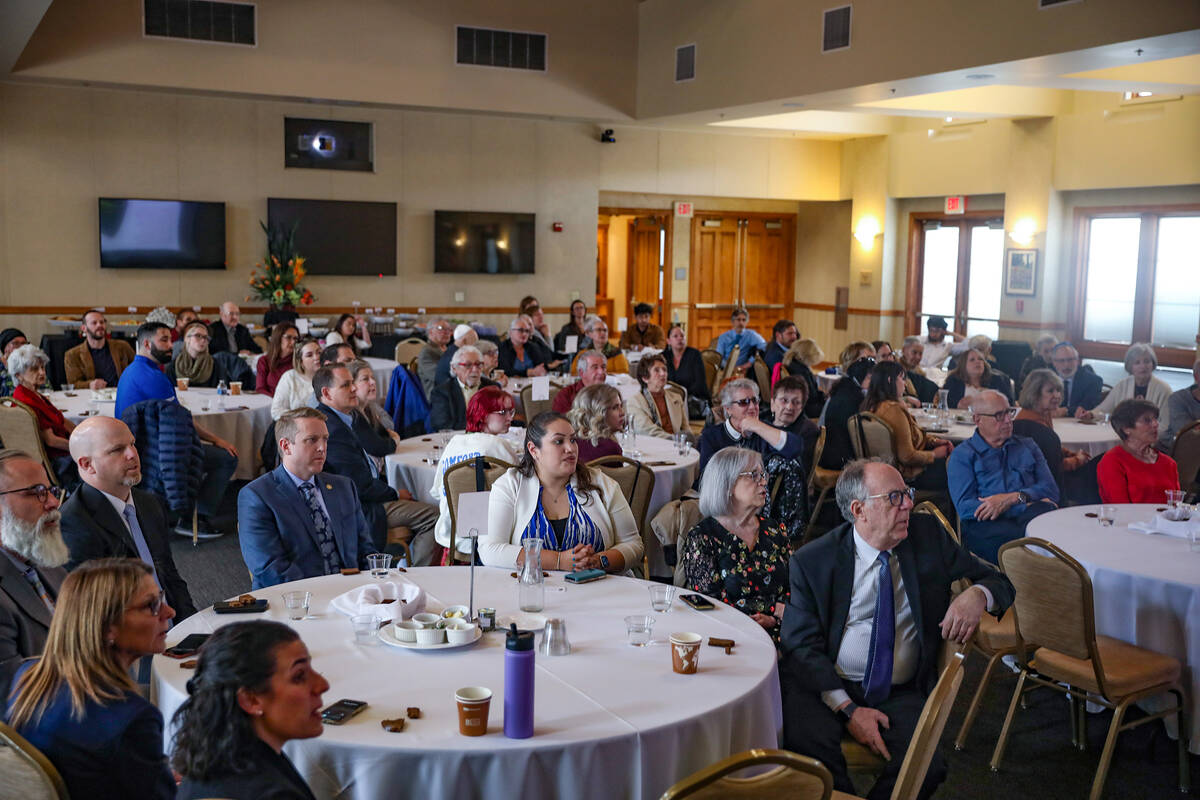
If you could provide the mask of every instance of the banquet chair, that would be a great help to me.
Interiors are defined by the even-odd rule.
[[[252,340],[260,347],[262,352],[265,353],[269,350],[269,343],[266,337],[260,334],[256,334],[252,336]]]
[[[1109,707],[1114,712],[1089,796],[1090,800],[1101,797],[1119,732],[1174,714],[1179,722],[1178,754],[1180,791],[1189,791],[1189,772],[1180,662],[1172,657],[1096,633],[1092,581],[1081,564],[1054,544],[1034,536],[1008,542],[999,549],[999,563],[1015,588],[1015,602],[1009,613],[1014,616],[1016,635],[1016,659],[1021,671],[990,764],[992,771],[998,771],[1017,706],[1024,693],[1041,686],[1069,694],[1074,745],[1082,751],[1086,741],[1085,699]],[[1174,695],[1176,703],[1172,707],[1123,723],[1125,712],[1136,701],[1166,693]],[[1040,643],[1029,659],[1027,640]]]
[[[43,445],[35,414],[29,407],[11,398],[4,398],[0,403],[0,443],[4,448],[21,450],[42,463],[51,483],[58,485],[58,478]]]
[[[520,394],[521,402],[526,421],[532,420],[539,414],[553,409],[553,401],[562,387],[558,383],[550,382],[549,393],[547,400],[533,400],[533,384],[522,387]]]
[[[400,341],[395,345],[394,354],[394,359],[397,363],[406,364],[417,357],[426,344],[425,340],[415,337],[411,337]]]
[[[612,455],[602,457],[588,462],[588,466],[598,469],[618,483],[631,509],[643,542],[643,556],[641,568],[641,577],[649,579],[648,558],[650,540],[653,535],[647,519],[648,509],[655,485],[655,477],[652,469],[639,462],[623,456]]]
[[[1195,495],[1200,493],[1200,420],[1195,420],[1184,426],[1178,434],[1173,447],[1172,456],[1177,464],[1179,474],[1180,488],[1189,495]]]
[[[7,724],[0,722],[0,775],[5,776],[0,783],[0,800],[68,800],[69,795],[64,781],[49,759]]]
[[[840,475],[840,471],[821,467],[820,464],[826,439],[826,426],[821,426],[817,442],[814,449],[813,463],[809,472],[808,489],[810,496],[816,494],[817,498],[812,510],[809,524],[805,537],[807,542],[814,538],[812,533],[818,520],[821,509],[829,497],[830,492],[835,489],[837,480]]]
[[[651,531],[658,540],[663,551],[664,561],[673,571],[673,583],[677,586],[684,586],[685,576],[681,559],[686,539],[692,528],[701,521],[698,498],[686,496],[670,501],[657,511],[650,523]]]
[[[782,750],[757,748],[732,755],[675,783],[661,796],[660,800],[729,800],[771,797],[789,798],[793,800],[827,800],[832,797],[832,777],[827,768],[817,759]],[[745,778],[732,777],[735,772],[765,765],[776,765],[773,769]]]
[[[721,383],[725,382],[733,377],[738,367],[738,361],[740,357],[740,345],[735,345],[731,350],[726,360],[723,372],[721,376]],[[717,394],[714,391],[714,396]]]
[[[722,360],[719,352],[714,349],[706,349],[701,352],[702,361],[704,365],[706,381],[710,391],[710,396],[715,398],[721,373],[721,364]]]
[[[891,428],[886,422],[871,412],[864,411],[850,417],[848,421],[851,443],[857,459],[877,457],[888,458],[894,465],[895,455]]]
[[[450,538],[447,563],[452,565],[457,562],[464,562],[463,557],[456,549],[458,503],[460,495],[471,492],[490,490],[493,483],[513,465],[501,460],[485,456],[477,456],[476,458],[460,462],[445,470],[442,477],[443,490],[450,516]]]
[[[769,404],[771,397],[772,390],[771,379],[771,371],[764,360],[761,354],[756,353],[753,360],[753,370],[754,376],[759,388],[761,401]]]
[[[687,411],[689,395],[687,389],[682,385],[672,381],[668,381],[664,387],[664,391],[674,393],[682,398],[682,405],[685,410],[685,415]],[[688,421],[685,417],[685,422]]]

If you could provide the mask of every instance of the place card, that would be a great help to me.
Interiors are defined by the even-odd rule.
[[[617,329],[619,332],[623,332],[627,330],[628,324],[628,319],[625,317],[619,317],[617,321]]]
[[[570,354],[578,351],[578,341],[579,337],[576,335],[569,335],[565,337],[564,344],[564,352]]]
[[[456,519],[456,530],[458,539],[465,539],[467,531],[473,528],[478,531],[480,539],[487,537],[488,525],[490,491],[464,493],[459,495]]]
[[[309,334],[309,320],[306,318],[298,318],[295,322],[298,333],[302,336]]]
[[[531,379],[532,395],[531,399],[534,401],[545,401],[549,400],[550,376],[536,376]]]

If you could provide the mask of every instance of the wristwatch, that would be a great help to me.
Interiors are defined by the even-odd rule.
[[[852,700],[846,705],[839,709],[836,713],[841,716],[844,722],[849,722],[854,712],[858,707]]]
[[[602,553],[601,553],[599,557],[601,566],[606,572],[609,568],[610,564],[608,557]]]
[[[1018,491],[1018,502],[1022,504],[1028,505],[1031,501],[1030,497],[1027,493],[1023,491]]]

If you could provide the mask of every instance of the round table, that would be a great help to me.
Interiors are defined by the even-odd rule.
[[[272,422],[270,411],[271,397],[264,394],[250,393],[225,396],[226,410],[216,410],[217,393],[215,388],[190,388],[176,394],[180,403],[191,411],[196,420],[210,432],[232,443],[238,451],[238,465],[234,477],[248,480],[257,477],[260,458],[259,451],[267,430]],[[74,397],[60,391],[47,394],[53,405],[63,412],[66,417],[77,424],[83,420],[92,394],[90,390],[81,389],[70,392]],[[101,415],[114,416],[115,404],[114,400],[99,400],[98,410]],[[206,403],[212,403],[210,410],[203,410]]]
[[[398,363],[391,359],[363,356],[362,359],[370,365],[374,373],[378,387],[380,398],[385,400],[390,384],[391,376]],[[247,354],[242,357],[252,370],[256,370],[257,363],[263,354]]]
[[[655,479],[655,486],[647,509],[647,524],[665,504],[680,497],[691,488],[696,476],[699,458],[697,449],[691,448],[686,455],[679,455],[672,440],[646,436],[637,436],[637,448],[642,454],[640,460],[652,469]],[[450,437],[444,434],[432,434],[425,436],[401,440],[396,453],[387,456],[385,468],[387,482],[395,489],[406,489],[415,499],[431,502],[430,490],[433,484],[437,460],[433,452],[434,446],[443,447]],[[651,575],[671,576],[674,572],[667,566],[656,536],[648,536],[643,538],[649,543],[648,557]],[[519,448],[524,436],[524,428],[512,428],[508,436]]]
[[[637,380],[628,374],[621,373],[608,375],[605,382],[617,388],[623,400],[627,401],[632,396],[640,392],[640,385]],[[522,389],[532,383],[532,378],[510,377],[504,389],[514,398],[516,411],[523,416],[524,410],[521,395]],[[577,377],[567,378],[560,376],[550,376],[550,381],[564,387],[579,379]]]
[[[1129,528],[1130,523],[1151,521],[1158,506],[1145,504],[1118,505],[1115,523],[1108,529],[1084,514],[1097,511],[1099,506],[1078,506],[1045,513],[1030,522],[1025,533],[1052,542],[1080,562],[1089,574],[1093,584],[1096,632],[1175,657],[1183,664],[1182,682],[1189,707],[1188,711],[1190,752],[1200,754],[1200,553],[1190,552],[1187,540],[1161,535],[1146,534]],[[1139,704],[1151,712],[1167,706],[1166,698],[1151,698]],[[1165,719],[1170,735],[1177,735],[1174,717]]]
[[[702,646],[696,675],[673,674],[669,646],[632,647],[627,644],[623,616],[650,612],[645,581],[614,576],[578,587],[564,582],[560,572],[548,573],[545,615],[564,618],[573,652],[563,657],[536,656],[534,737],[521,740],[504,737],[504,637],[496,632],[465,648],[428,652],[355,644],[348,618],[328,608],[332,598],[372,580],[366,575],[318,577],[255,592],[271,601],[270,611],[250,618],[279,620],[293,626],[308,646],[315,667],[331,682],[324,703],[349,698],[368,702],[367,709],[342,726],[326,726],[320,738],[288,742],[285,751],[318,798],[512,798],[516,797],[655,798],[680,778],[736,752],[757,747],[775,747],[782,722],[775,649],[766,633],[747,616],[719,603],[714,611],[696,612],[677,600],[671,613],[655,614],[654,641],[664,643],[671,632],[689,631],[736,640],[731,656],[716,647]],[[426,590],[430,610],[468,601],[469,568],[410,568],[406,576]],[[192,673],[176,661],[159,655],[153,659],[152,698],[168,721],[186,696],[185,683]],[[479,738],[459,735],[453,691],[474,684],[493,690],[487,734]],[[516,611],[517,586],[507,569],[475,568],[475,604],[495,608],[501,618]],[[168,643],[249,617],[214,614],[210,607],[173,628]],[[312,591],[311,619],[288,621],[279,595],[294,588]],[[410,720],[401,734],[383,732],[380,720],[403,716],[409,706],[421,707],[421,719]]]
[[[1075,419],[1062,417],[1053,419],[1053,427],[1063,446],[1072,450],[1083,450],[1093,457],[1101,456],[1120,442],[1111,425],[1082,423]],[[974,434],[976,427],[972,422],[952,421],[949,426],[949,431],[944,433],[934,433],[934,435],[957,443],[964,441]],[[921,427],[927,430],[935,424],[933,419],[918,410],[913,416]],[[960,412],[965,417],[969,419],[965,412]]]

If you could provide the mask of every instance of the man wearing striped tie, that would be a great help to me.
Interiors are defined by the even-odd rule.
[[[857,460],[845,465],[836,487],[837,502],[847,522],[796,552],[790,561],[790,597],[785,609],[781,636],[784,739],[786,749],[820,759],[833,773],[835,789],[854,794],[839,742],[848,734],[889,761],[867,798],[889,798],[924,702],[937,680],[937,661],[943,638],[962,643],[972,635],[984,610],[1000,616],[1013,600],[1013,587],[1003,575],[959,546],[929,514],[911,516],[913,491],[893,467],[876,460]],[[945,761],[935,752],[919,796],[928,797],[946,777]],[[951,600],[951,585],[960,578],[972,580],[973,586]]]
[[[12,676],[23,659],[40,654],[44,647],[59,588],[66,575],[63,565],[68,561],[69,551],[62,538],[59,526],[61,489],[50,481],[41,462],[20,450],[0,450],[0,691],[6,696]]]

